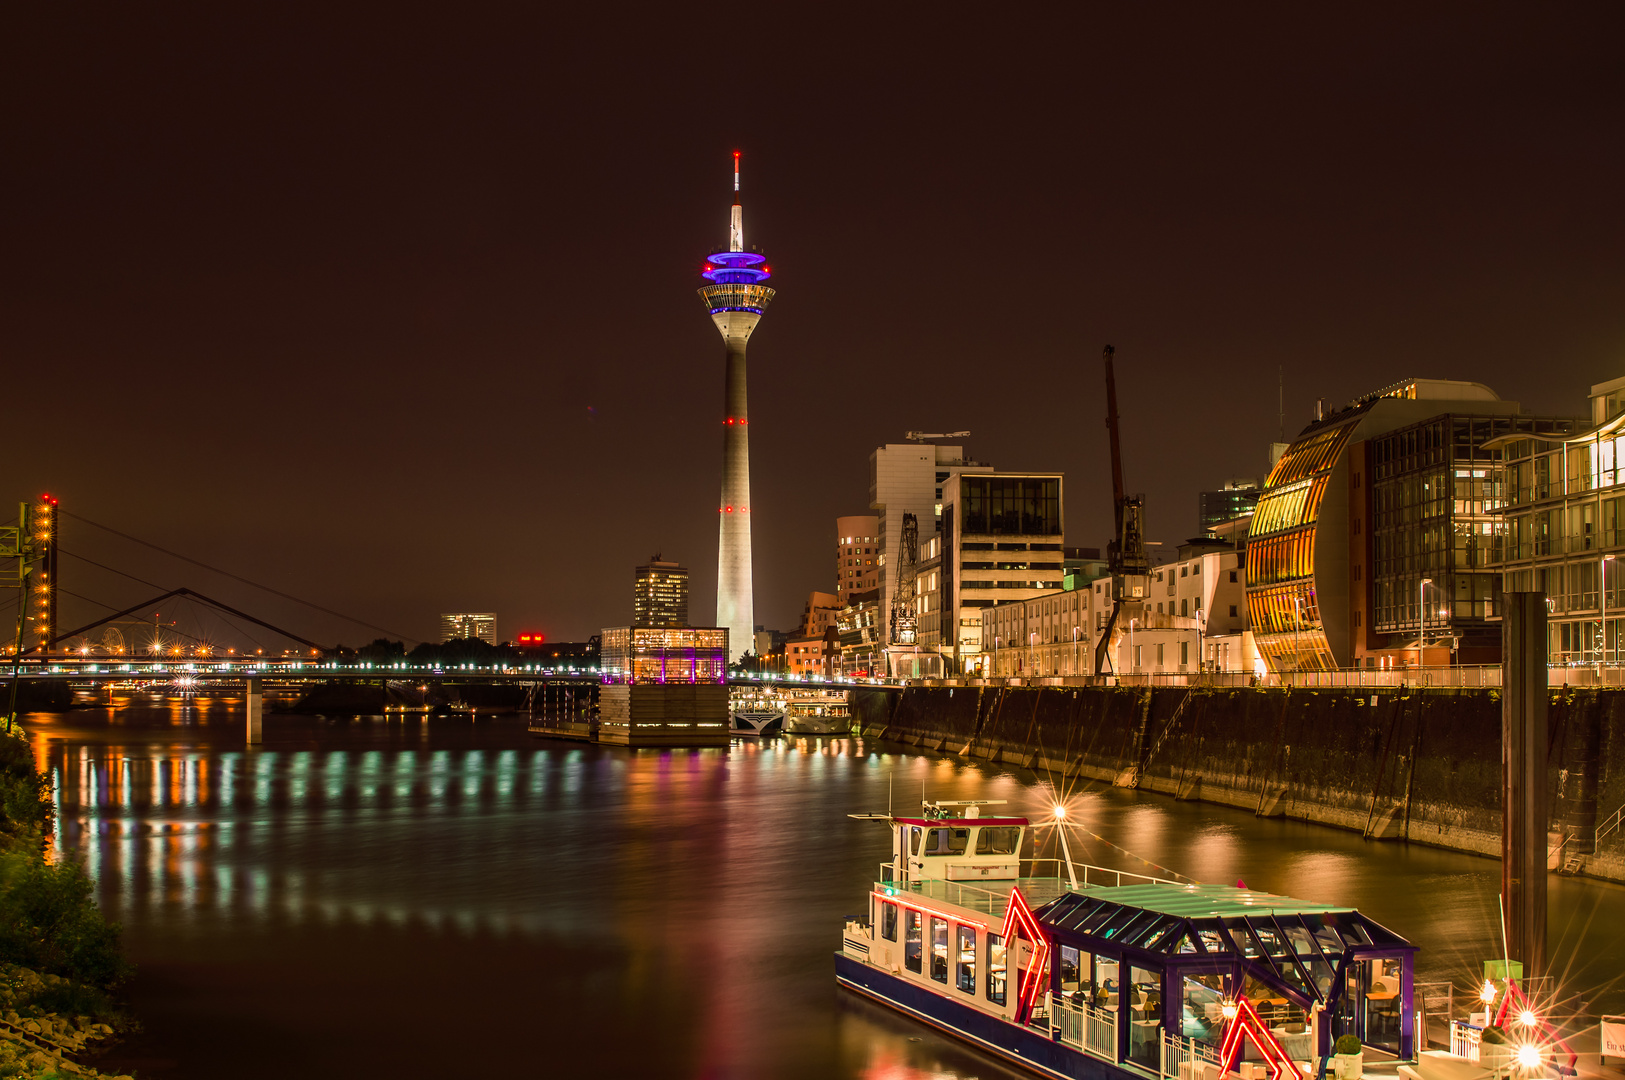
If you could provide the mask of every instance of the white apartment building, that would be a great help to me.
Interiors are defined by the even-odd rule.
[[[944,484],[963,473],[992,473],[993,467],[965,459],[963,447],[923,443],[887,444],[870,453],[869,507],[876,511],[879,560],[879,610],[881,622],[877,630],[881,643],[889,641],[891,600],[894,593],[904,513],[916,515],[922,563],[928,541],[940,532]]]
[[[1108,659],[1108,673],[1131,674],[1191,673],[1201,670],[1228,672],[1261,672],[1247,625],[1243,553],[1224,545],[1191,544],[1180,548],[1180,558],[1151,571],[1151,594],[1143,610],[1121,620]],[[1111,613],[1111,579],[1106,576],[1080,589],[993,606],[982,613],[982,653],[967,660],[966,670],[999,677],[1046,677],[1094,674],[1095,648]]]

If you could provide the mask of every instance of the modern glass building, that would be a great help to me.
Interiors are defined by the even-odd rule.
[[[1505,535],[1496,569],[1502,573],[1504,590],[1546,592],[1549,610],[1550,660],[1553,664],[1619,663],[1625,630],[1625,584],[1621,583],[1619,557],[1625,554],[1625,381],[1625,377],[1591,387],[1591,424],[1573,422],[1566,432],[1519,433],[1500,439],[1495,488],[1500,498],[1492,510]]]
[[[1443,498],[1445,475],[1453,481],[1458,460],[1467,473],[1464,490],[1470,495],[1476,469],[1485,445],[1495,434],[1518,428],[1520,408],[1479,383],[1415,379],[1399,382],[1330,412],[1324,411],[1291,442],[1270,473],[1251,522],[1246,551],[1247,606],[1259,653],[1272,672],[1331,670],[1356,666],[1387,666],[1404,653],[1392,636],[1409,633],[1414,650],[1422,605],[1405,608],[1406,583],[1426,578],[1427,559],[1415,558],[1431,541],[1440,553],[1454,552],[1457,513],[1455,497]],[[1415,535],[1422,485],[1427,483],[1428,540]],[[1383,629],[1373,622],[1377,580],[1384,581]],[[1461,511],[1462,525],[1483,524],[1482,499],[1475,509]],[[1469,606],[1482,585],[1465,575]],[[1373,530],[1384,535],[1379,564]],[[1455,590],[1455,579],[1445,576],[1436,586]],[[1464,424],[1458,457],[1457,422]]]

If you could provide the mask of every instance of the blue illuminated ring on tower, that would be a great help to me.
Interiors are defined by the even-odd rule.
[[[772,276],[764,264],[761,270],[754,267],[766,263],[766,257],[760,253],[726,251],[713,253],[707,257],[706,267],[701,276],[717,284],[759,284]]]

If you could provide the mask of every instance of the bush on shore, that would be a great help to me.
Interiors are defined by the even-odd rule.
[[[122,954],[120,926],[105,919],[93,898],[93,883],[79,862],[60,853],[50,862],[45,857],[45,833],[55,809],[49,796],[49,779],[35,769],[32,749],[20,732],[0,732],[0,963],[17,965],[104,991],[126,979],[134,970]]]

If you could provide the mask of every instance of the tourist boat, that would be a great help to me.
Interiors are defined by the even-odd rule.
[[[735,687],[730,694],[730,727],[732,735],[742,737],[772,737],[782,734],[785,726],[786,714],[779,696],[767,687]]]
[[[1022,859],[1033,825],[1026,817],[981,816],[989,801],[924,803],[920,816],[850,815],[890,824],[893,852],[868,894],[865,917],[847,921],[835,960],[838,984],[1040,1075],[1078,1080],[1215,1080],[1234,1070],[1260,1077],[1266,1064],[1274,1080],[1299,1080],[1318,1075],[1337,1037],[1349,1033],[1393,1060],[1414,1060],[1418,1049],[1413,997],[1414,946],[1350,907],[1310,903],[1245,888],[1150,877],[1063,861]],[[1064,808],[1043,826],[1064,827]]]
[[[787,733],[815,735],[844,734],[850,732],[852,724],[847,693],[845,689],[795,689],[790,691],[784,702],[785,720],[784,729]]]

